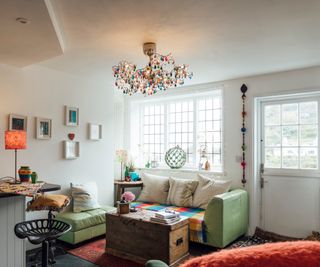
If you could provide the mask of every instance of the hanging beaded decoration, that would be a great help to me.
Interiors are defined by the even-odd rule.
[[[242,159],[241,163],[242,171],[242,179],[241,181],[244,187],[246,183],[246,161],[245,154],[246,150],[245,137],[247,129],[246,128],[245,123],[245,119],[247,114],[245,110],[245,101],[246,97],[247,87],[245,84],[243,84],[240,89],[242,93],[242,114],[241,112],[242,118],[242,126],[241,130],[242,136],[242,147],[241,145],[242,153]]]

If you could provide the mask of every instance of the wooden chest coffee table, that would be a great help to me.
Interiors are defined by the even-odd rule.
[[[136,212],[123,215],[120,215],[116,213],[106,213],[106,253],[109,254],[134,261],[142,264],[151,259],[155,259],[164,261],[170,266],[178,262],[189,255],[188,217],[182,217],[180,221],[170,224],[162,224],[150,221],[153,212],[144,210],[140,210]]]

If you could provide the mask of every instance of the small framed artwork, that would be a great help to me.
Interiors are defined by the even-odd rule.
[[[79,142],[71,141],[64,141],[64,158],[67,159],[77,159],[80,155],[80,144]]]
[[[93,124],[89,123],[89,139],[92,140],[101,140],[102,138],[102,125],[100,124]]]
[[[51,139],[52,129],[52,121],[51,119],[41,118],[37,117],[36,120],[36,139],[42,139],[46,140]]]
[[[27,116],[12,114],[10,114],[9,117],[9,131],[19,130],[23,131],[27,131]]]
[[[79,109],[74,107],[70,107],[66,106],[65,109],[65,116],[66,126],[78,126],[79,124]]]

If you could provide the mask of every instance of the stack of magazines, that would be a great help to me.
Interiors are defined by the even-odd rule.
[[[153,214],[155,215],[150,218],[151,221],[166,224],[170,224],[180,220],[180,216],[179,212],[171,211],[158,211],[160,212],[156,212]]]

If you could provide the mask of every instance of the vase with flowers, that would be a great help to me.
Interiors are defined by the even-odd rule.
[[[135,196],[132,192],[128,191],[125,191],[121,196],[121,201],[118,201],[118,213],[121,214],[125,214],[129,213],[130,209],[130,203],[135,200]]]
[[[121,163],[121,182],[123,179],[123,172],[124,166],[125,166],[128,159],[128,154],[127,150],[121,149],[117,150],[116,153],[117,161]]]

